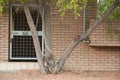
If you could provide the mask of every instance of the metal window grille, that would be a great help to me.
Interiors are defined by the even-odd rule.
[[[26,19],[25,14],[23,10],[23,7],[21,5],[13,4],[12,4],[10,8],[10,60],[36,60],[35,50],[32,37],[29,27],[29,26]],[[32,10],[30,9],[33,20],[35,25],[37,24],[37,25],[36,29],[38,34],[40,43],[41,45],[40,44],[41,48],[43,54],[44,50],[44,46],[43,42],[44,43],[43,39],[42,35],[43,37],[42,26],[42,21],[41,16],[38,16],[38,12],[36,10]],[[28,5],[31,7],[33,6]],[[38,19],[38,24],[37,22]]]

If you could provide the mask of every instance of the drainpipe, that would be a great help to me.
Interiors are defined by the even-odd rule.
[[[86,5],[82,8],[84,8],[83,11],[83,33],[87,32],[86,31]]]
[[[85,4],[85,0],[83,0],[85,5],[83,8],[83,33],[87,32],[86,31],[86,5],[88,4]],[[87,44],[91,42],[90,41],[86,39],[87,40],[83,40],[83,43]]]

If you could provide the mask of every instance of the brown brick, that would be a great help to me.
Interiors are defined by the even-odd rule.
[[[74,68],[73,69],[74,65],[76,69],[83,70],[119,70],[120,68],[119,63],[120,65],[120,49],[115,47],[110,46],[113,48],[102,46],[107,44],[112,45],[116,45],[120,44],[120,40],[119,42],[116,38],[112,40],[111,39],[109,36],[106,36],[106,31],[105,27],[109,26],[104,22],[99,25],[99,26],[91,35],[89,38],[91,40],[91,44],[93,44],[93,46],[91,46],[87,44],[80,43],[73,51],[71,55],[66,62],[65,66],[64,67],[68,69],[66,70],[73,70]],[[74,39],[75,32],[75,27],[79,25],[79,32],[80,34],[82,32],[83,20],[82,14],[79,18],[79,22],[75,22],[75,19],[73,14],[69,12],[70,13],[66,14],[64,18],[62,20],[61,18],[56,7],[52,6],[54,7],[51,7],[51,22],[52,46],[56,59],[58,60],[63,53],[66,48]],[[8,34],[9,36],[8,29],[9,31],[8,22],[8,16],[6,13],[5,17],[0,18],[0,61],[4,62],[8,61]],[[94,23],[93,21],[95,17],[95,14],[94,15],[93,12],[95,13],[97,11],[94,10],[96,10],[94,6],[90,7],[89,6],[89,10],[87,12],[87,25],[88,27],[92,25]],[[100,46],[102,47],[97,47],[94,45]],[[116,25],[120,25],[115,23],[113,24]],[[92,12],[92,15],[91,14]]]

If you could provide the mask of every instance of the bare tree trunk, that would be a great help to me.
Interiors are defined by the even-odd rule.
[[[26,4],[24,7],[24,11],[27,19],[27,21],[29,25],[32,36],[34,45],[35,47],[36,54],[39,66],[42,73],[45,74],[46,72],[44,68],[43,61],[43,57],[41,51],[40,44],[37,33],[35,24],[34,24],[31,14],[29,10],[29,8]]]
[[[53,53],[52,49],[52,45],[51,42],[52,44],[51,39],[51,31],[50,16],[50,5],[47,3],[48,4],[44,3],[44,5],[43,5],[39,8],[39,12],[41,15],[42,19],[43,33],[45,43],[45,47],[44,60],[45,67],[48,73],[52,73],[53,70],[52,70],[54,66],[55,62]]]
[[[75,41],[75,40],[69,45],[59,60],[56,65],[54,69],[56,73],[60,71],[62,68],[65,62],[68,58],[74,49],[78,44],[80,42],[87,38],[93,31],[94,30],[95,30],[98,25],[110,14],[113,10],[117,8],[119,4],[116,2],[109,8],[109,9],[106,13],[102,15],[102,16],[99,20],[95,21],[94,25],[89,28],[86,33],[83,33],[80,37],[79,35],[78,40]]]
[[[51,42],[52,44],[51,39],[51,30],[50,17],[50,5],[46,4],[44,7],[44,11],[45,15],[44,13],[45,17],[44,18],[45,22],[44,20],[45,26],[45,32],[46,42],[49,48],[49,49],[50,50],[46,49],[46,53],[44,54],[46,54],[45,58],[47,62],[49,67],[49,71],[51,72],[54,70],[52,70],[54,66],[55,63],[54,56],[52,49],[52,45]]]

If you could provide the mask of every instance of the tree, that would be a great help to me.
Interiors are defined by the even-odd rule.
[[[44,26],[44,31],[43,29],[44,34],[45,46],[46,51],[44,55],[41,54],[40,45],[40,41],[39,43],[37,32],[35,28],[36,27],[31,16],[30,11],[28,6],[26,5],[27,1],[32,1],[30,0],[15,0],[13,1],[18,1],[22,2],[24,6],[24,10],[27,20],[28,23],[31,31],[35,48],[37,58],[40,68],[40,69],[43,74],[50,73],[56,73],[60,71],[65,63],[66,59],[67,60],[71,53],[78,44],[87,38],[104,19],[111,13],[112,13],[111,15],[112,17],[116,16],[118,10],[119,12],[120,10],[120,6],[119,8],[120,0],[99,0],[99,5],[98,3],[100,9],[98,10],[98,19],[96,19],[95,23],[84,33],[80,35],[78,35],[76,39],[73,41],[71,43],[65,50],[63,54],[60,59],[59,59],[57,63],[55,63],[54,55],[52,50],[51,43],[50,26],[50,13],[49,15],[50,9],[50,2],[51,0],[35,0],[35,1],[38,5],[38,11],[42,18],[42,26]],[[61,11],[61,15],[64,16],[66,11],[70,9],[71,11],[72,9],[76,17],[80,16],[79,10],[80,12],[87,3],[87,0],[53,0],[53,1],[57,2],[57,6],[60,10],[58,11]],[[8,4],[8,0],[0,0],[0,11],[2,14],[3,10],[4,6],[5,6],[7,2]],[[106,7],[105,3],[109,4]],[[101,9],[102,7],[103,9],[102,11]],[[95,0],[91,0],[93,1]],[[115,12],[112,12],[113,11]]]

